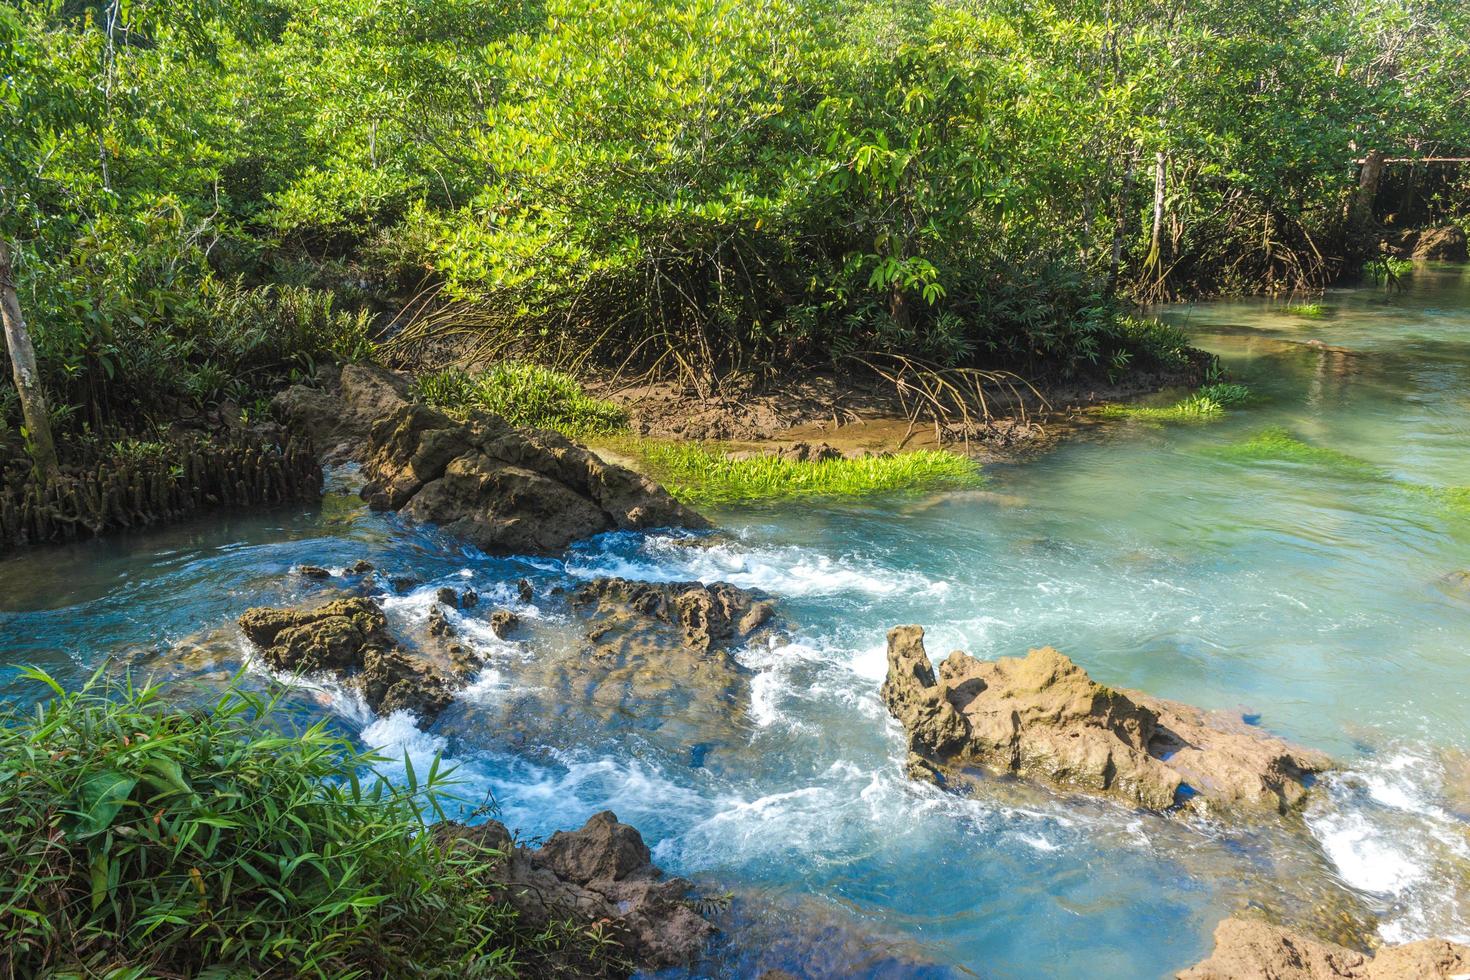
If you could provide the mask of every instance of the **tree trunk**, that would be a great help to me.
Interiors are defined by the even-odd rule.
[[[1367,228],[1373,221],[1373,207],[1385,161],[1384,155],[1381,150],[1373,149],[1366,154],[1360,171],[1358,188],[1353,209],[1352,220],[1357,229]]]
[[[1155,181],[1153,207],[1153,216],[1150,253],[1150,263],[1161,267],[1163,263],[1162,246],[1162,229],[1165,201],[1167,160],[1163,151],[1157,151],[1155,157]]]
[[[1135,170],[1139,148],[1135,145],[1126,156],[1120,189],[1116,200],[1109,272],[1106,285],[1106,295],[1110,300],[1115,294],[1120,273],[1126,233],[1127,216],[1129,211],[1129,203],[1133,193]]]
[[[21,311],[12,276],[12,260],[8,242],[0,237],[0,312],[15,385],[17,390],[35,464],[42,478],[50,482],[59,476],[59,468],[50,426],[48,406],[38,381],[34,349]]]

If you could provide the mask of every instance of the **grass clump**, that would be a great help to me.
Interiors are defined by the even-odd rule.
[[[1314,303],[1290,304],[1280,308],[1283,314],[1309,318],[1320,318],[1327,315],[1328,309],[1324,304],[1312,302]]]
[[[923,450],[887,455],[800,461],[771,455],[733,458],[715,446],[698,443],[674,443],[643,441],[633,447],[650,476],[662,483],[676,498],[689,503],[717,503],[828,497],[853,497],[905,491],[955,489],[979,486],[985,481],[978,465],[964,455],[942,450]]]
[[[1124,404],[1104,406],[1099,413],[1103,418],[1130,419],[1159,423],[1174,423],[1206,421],[1222,417],[1228,407],[1241,404],[1251,399],[1250,389],[1243,385],[1230,383],[1217,383],[1205,386],[1187,397],[1169,406],[1155,406]]]
[[[318,726],[285,735],[268,724],[273,703],[232,687],[211,708],[183,713],[165,710],[154,687],[99,688],[97,680],[70,694],[42,672],[30,669],[25,676],[48,685],[56,695],[31,714],[0,717],[0,950],[0,974],[7,976],[516,976],[516,944],[535,941],[517,936],[515,914],[495,898],[491,882],[500,854],[483,848],[440,848],[428,825],[441,811],[445,776],[436,765],[420,780],[409,765],[407,788],[394,786],[372,770],[382,760]]]
[[[456,415],[477,409],[493,412],[515,425],[553,430],[572,437],[611,433],[626,428],[627,414],[611,402],[589,396],[578,381],[563,373],[523,362],[507,361],[475,374],[456,367],[420,376],[415,382],[415,393],[420,400]]]

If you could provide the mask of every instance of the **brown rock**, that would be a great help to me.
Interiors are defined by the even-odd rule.
[[[376,420],[408,402],[409,387],[406,378],[370,365],[346,365],[332,385],[325,387],[292,386],[276,396],[272,403],[273,410],[295,429],[307,435],[319,453],[332,463],[354,458],[365,443],[370,428]]]
[[[500,639],[505,639],[517,629],[520,623],[519,617],[513,612],[501,609],[497,609],[492,612],[489,620],[492,632]]]
[[[444,823],[435,828],[439,838],[451,847],[463,844],[491,848],[505,855],[494,882],[518,913],[522,924],[534,928],[569,919],[586,928],[601,927],[609,930],[636,967],[653,970],[689,964],[699,956],[713,929],[686,901],[690,885],[680,878],[666,879],[651,862],[649,850],[635,828],[619,823],[611,811],[596,814],[577,832],[557,832],[539,851],[516,846],[504,826],[492,821],[474,828]],[[578,963],[549,965],[549,973],[575,973]]]
[[[413,711],[425,722],[431,721],[452,701],[455,691],[467,684],[474,665],[466,658],[454,658],[456,644],[446,648],[447,664],[403,648],[388,634],[386,618],[379,606],[366,598],[340,599],[310,610],[257,608],[245,611],[238,624],[274,669],[293,672],[331,671],[356,686],[371,709],[382,714],[404,709]]]
[[[1145,808],[1164,809],[1193,800],[1231,809],[1286,811],[1302,800],[1307,776],[1331,767],[1329,758],[1298,748],[1218,714],[1097,684],[1067,657],[1050,647],[1031,651],[1027,657],[982,661],[961,652],[951,653],[934,676],[919,626],[896,627],[889,632],[888,673],[880,694],[908,734],[911,774],[958,774],[971,765],[1043,781],[1066,788],[1113,795]]]
[[[373,425],[364,468],[371,480],[362,495],[376,508],[398,510],[414,520],[435,523],[486,550],[498,553],[553,553],[582,538],[613,529],[629,530],[667,526],[706,527],[704,519],[676,502],[663,489],[630,470],[606,463],[594,454],[555,433],[512,427],[493,414],[475,413],[464,424],[423,405],[405,405]]]
[[[570,599],[572,606],[587,615],[590,626],[588,636],[605,652],[640,644],[666,648],[668,637],[676,637],[678,645],[700,653],[729,649],[747,642],[774,618],[774,604],[759,594],[721,582],[706,585],[698,582],[652,583],[602,577],[578,588]]]
[[[1420,232],[1413,244],[1412,257],[1420,260],[1463,261],[1467,260],[1467,244],[1465,232],[1459,226],[1449,225],[1439,228],[1427,229]]]
[[[259,607],[247,610],[239,619],[239,624],[248,638],[261,649],[266,660],[276,669],[289,671],[344,670],[360,664],[362,647],[373,645],[387,645],[392,642],[386,633],[386,618],[376,604],[366,599],[351,598],[333,601],[311,610],[276,609]]]
[[[1439,940],[1428,940],[1380,949],[1374,957],[1340,946],[1304,937],[1263,921],[1235,917],[1222,921],[1215,931],[1215,950],[1207,960],[1177,974],[1178,980],[1435,980],[1445,980],[1470,971],[1470,948]]]
[[[297,570],[298,574],[304,577],[313,579],[322,580],[330,578],[331,574],[329,570],[323,567],[312,565],[302,565]]]

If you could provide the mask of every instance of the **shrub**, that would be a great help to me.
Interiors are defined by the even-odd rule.
[[[0,868],[0,975],[24,977],[70,970],[89,975],[466,976],[515,976],[515,921],[487,888],[498,855],[485,850],[441,850],[426,829],[440,808],[448,778],[436,764],[419,781],[407,759],[408,787],[398,788],[372,771],[381,758],[360,751],[319,724],[297,734],[272,727],[272,703],[233,687],[204,711],[169,712],[153,687],[91,685],[69,694],[38,670],[26,675],[51,687],[56,695],[28,718],[12,713],[0,720]]]
[[[530,364],[510,361],[499,363],[481,373],[473,374],[456,367],[420,376],[415,382],[415,396],[429,404],[460,415],[474,408],[494,412],[515,425],[554,430],[572,437],[611,433],[623,429],[627,423],[627,414],[615,404],[588,396],[580,383],[566,374]]]

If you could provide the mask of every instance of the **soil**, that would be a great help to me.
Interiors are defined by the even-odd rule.
[[[928,413],[912,416],[913,397],[906,403],[890,383],[825,372],[807,372],[765,379],[725,379],[718,390],[702,392],[680,381],[622,382],[604,377],[586,382],[589,393],[620,405],[629,413],[631,427],[638,434],[657,438],[713,440],[730,444],[730,449],[770,452],[801,444],[826,444],[846,456],[937,447],[960,448],[985,461],[1005,461],[1025,458],[1049,449],[1068,434],[1097,422],[1087,409],[1171,388],[1196,386],[1202,379],[1206,356],[1201,353],[1187,368],[1169,371],[1136,372],[1116,383],[1094,379],[993,385],[985,391],[990,418],[936,420]]]

